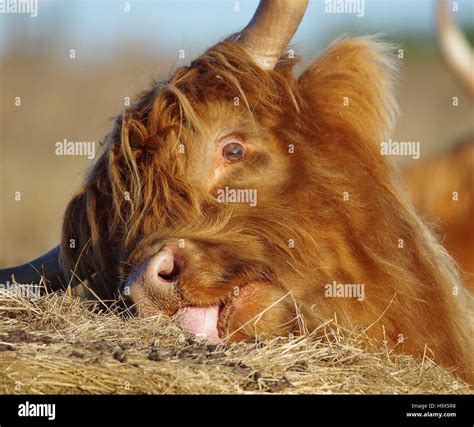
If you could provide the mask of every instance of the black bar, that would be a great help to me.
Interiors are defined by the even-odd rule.
[[[212,395],[128,396],[118,395],[110,396],[70,395],[53,396],[11,395],[0,397],[0,426],[33,425],[37,426],[76,425],[88,426],[95,425],[155,425],[271,425],[308,426],[337,425],[419,426],[472,426],[473,414],[473,395],[405,395],[401,396],[383,395],[273,395]],[[19,405],[26,405],[21,410],[32,409],[31,404],[55,404],[55,418],[49,421],[46,417],[19,417]],[[418,418],[408,417],[406,413],[419,413]],[[424,415],[428,413],[437,413],[440,418]]]

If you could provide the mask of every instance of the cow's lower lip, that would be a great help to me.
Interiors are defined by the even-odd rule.
[[[184,329],[197,337],[207,341],[212,344],[222,343],[224,341],[219,337],[218,328],[219,315],[222,307],[218,305],[208,306],[209,307],[190,306],[184,307],[178,310],[174,317],[177,324]]]

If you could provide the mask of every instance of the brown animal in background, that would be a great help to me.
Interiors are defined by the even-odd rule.
[[[445,246],[458,263],[462,270],[465,283],[474,291],[474,134],[463,138],[449,150],[425,161],[419,165],[412,167],[405,172],[405,179],[410,196],[416,208],[431,222],[435,223],[436,232],[441,238]],[[470,97],[474,100],[474,53],[459,27],[454,20],[447,1],[439,0],[437,14],[438,21],[437,32],[441,53],[452,75]]]
[[[474,149],[474,137],[464,139],[447,153],[442,154],[423,162],[419,165],[411,168],[405,172],[405,180],[410,197],[416,207],[430,222],[434,223],[436,232],[440,237],[444,245],[455,259],[463,272],[464,281],[469,288],[474,291]]]
[[[398,108],[393,96],[393,78],[396,68],[389,46],[369,37],[337,41],[297,79],[291,71],[296,61],[286,57],[283,52],[301,20],[307,1],[262,1],[251,23],[240,33],[212,47],[186,67],[179,68],[171,78],[140,94],[134,104],[118,118],[85,182],[66,210],[60,252],[62,273],[57,273],[57,250],[34,263],[46,265],[54,285],[61,278],[67,282],[85,281],[101,299],[116,299],[122,290],[142,316],[163,312],[173,316],[185,328],[212,341],[236,341],[253,337],[311,331],[336,315],[340,324],[366,329],[371,336],[388,340],[397,350],[420,356],[425,352],[445,366],[455,368],[466,378],[471,378],[473,363],[469,313],[473,299],[461,282],[452,260],[416,213],[402,188],[397,173],[380,153],[380,142],[390,136]]]

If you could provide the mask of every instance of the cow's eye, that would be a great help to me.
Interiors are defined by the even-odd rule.
[[[229,162],[233,162],[238,161],[242,159],[246,156],[246,150],[239,138],[233,137],[226,138],[226,139],[222,148],[222,158]]]

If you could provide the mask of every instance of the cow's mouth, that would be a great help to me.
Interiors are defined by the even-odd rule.
[[[230,298],[219,304],[208,306],[187,306],[179,309],[174,316],[175,321],[178,325],[198,338],[206,341],[212,344],[217,344],[225,342],[229,336],[229,326],[231,315],[235,308],[235,298]]]
[[[243,319],[247,319],[248,303],[255,298],[255,291],[264,284],[258,281],[234,288],[233,292],[218,304],[202,306],[187,306],[179,309],[174,316],[176,323],[182,328],[200,338],[214,344],[239,340],[247,336],[240,330],[245,326],[241,324]]]
[[[218,332],[219,315],[222,309],[220,305],[215,305],[206,307],[192,306],[187,306],[178,310],[178,311],[175,315],[175,320],[177,324],[187,331],[193,334],[197,337],[207,341],[213,344],[219,343],[223,341]]]

